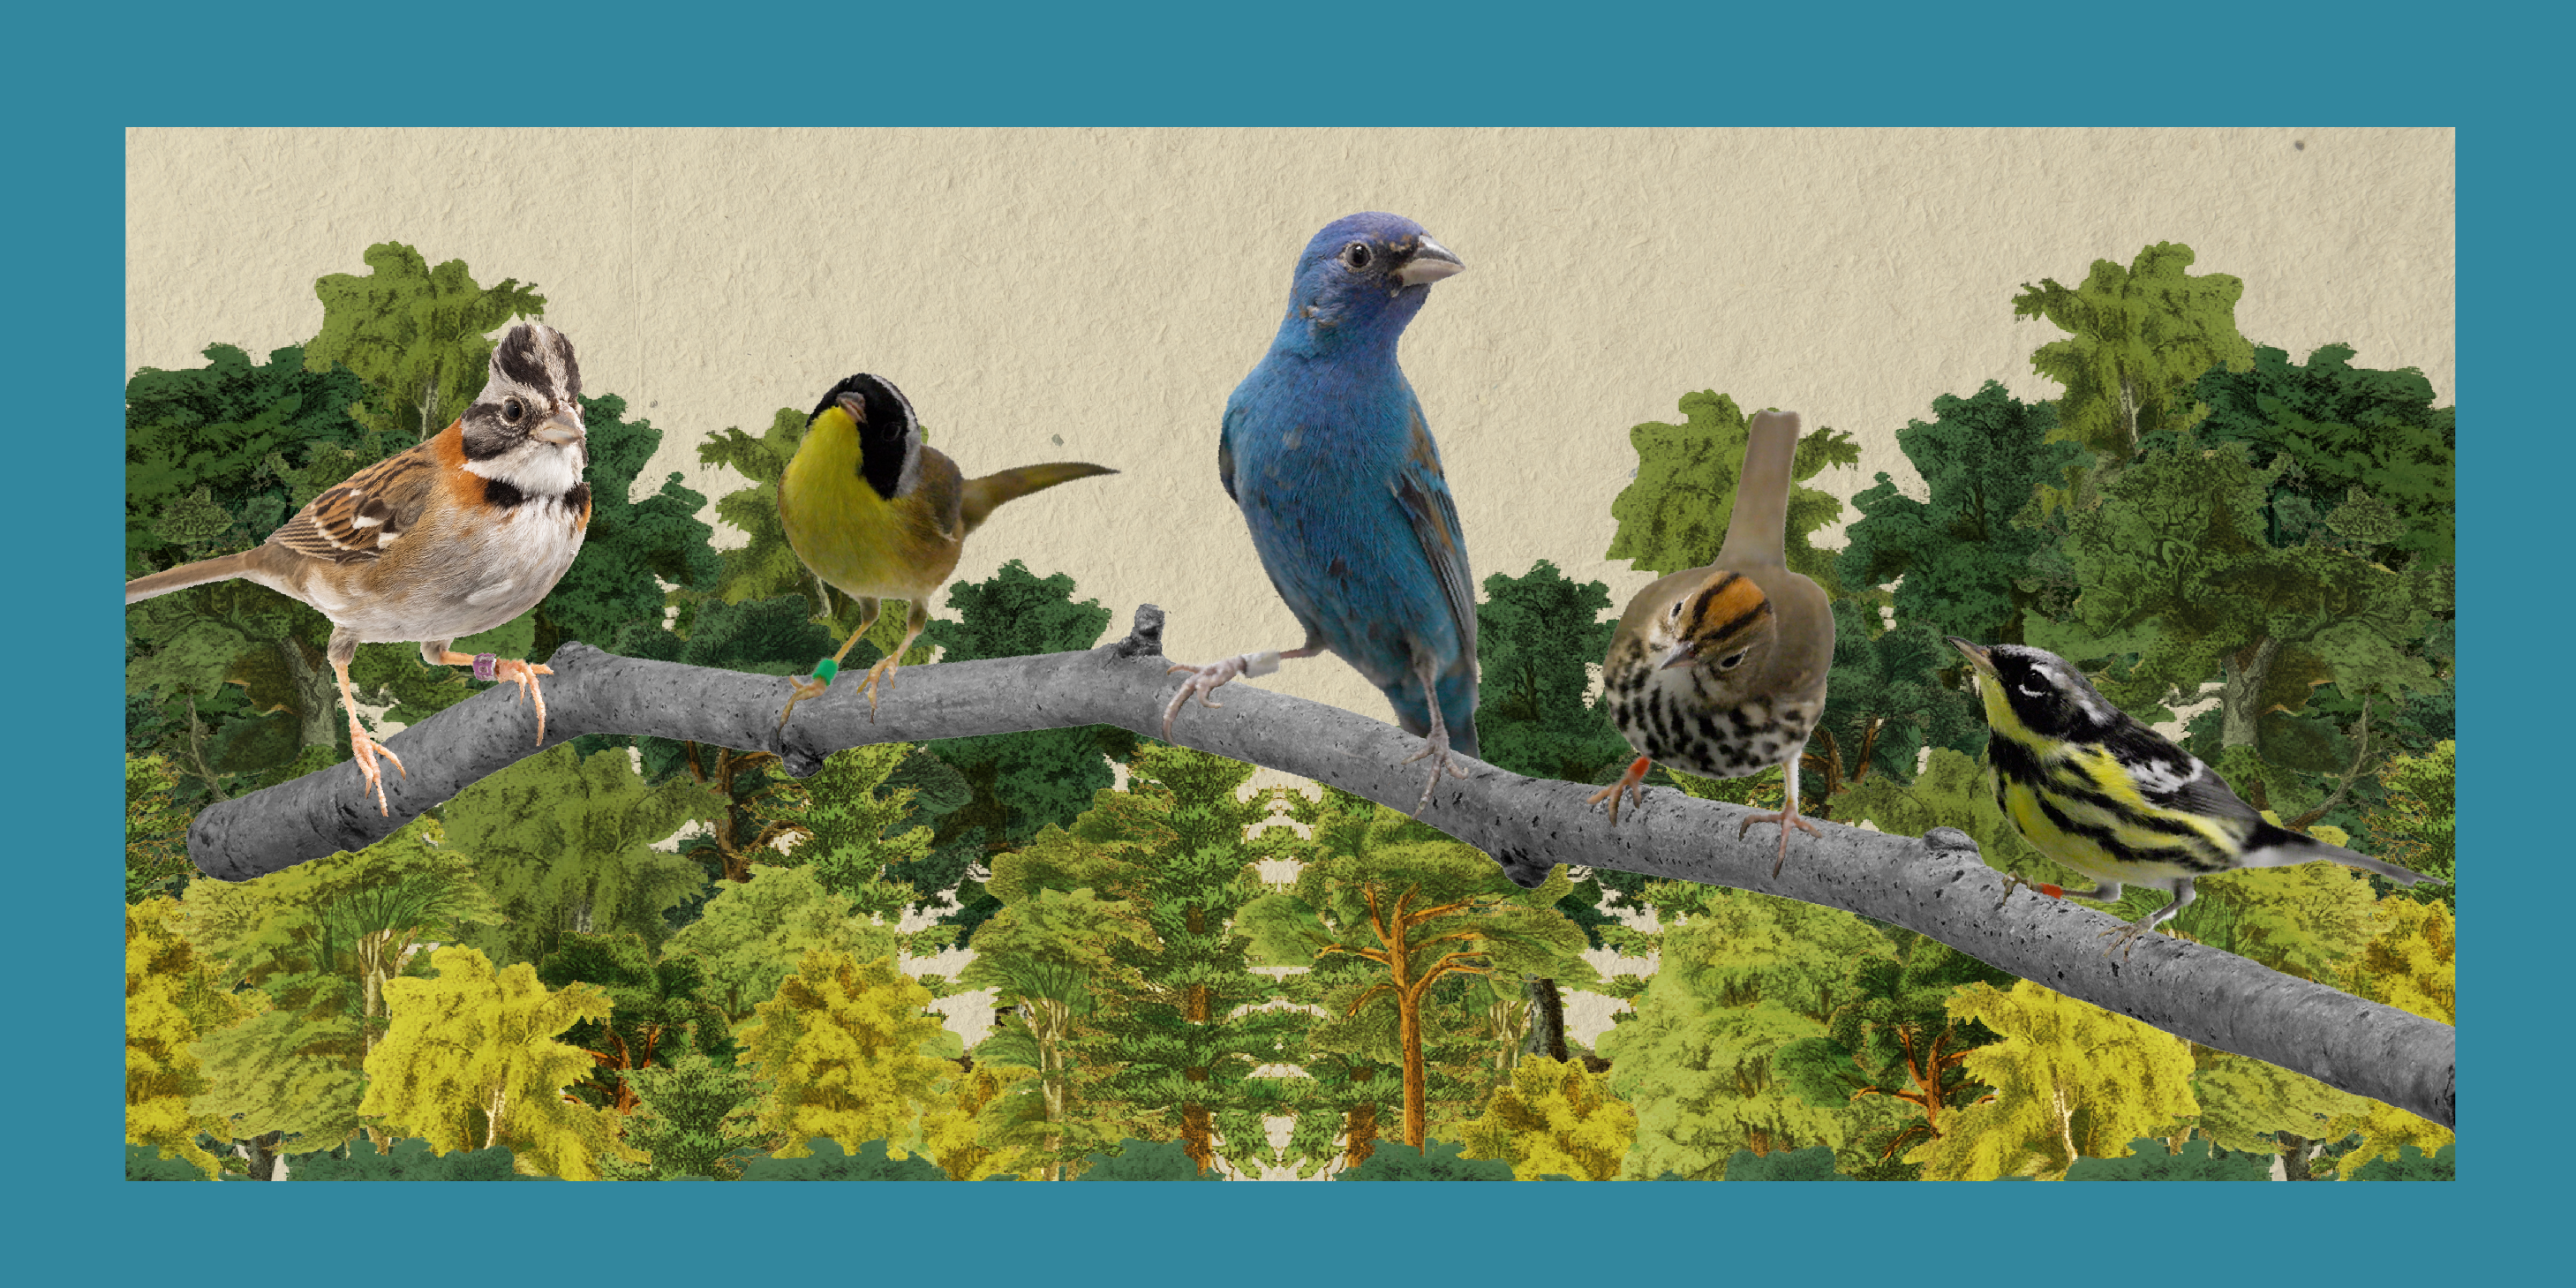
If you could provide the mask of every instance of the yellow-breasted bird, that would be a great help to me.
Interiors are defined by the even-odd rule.
[[[797,702],[824,694],[845,655],[876,621],[881,598],[903,598],[910,606],[903,643],[873,666],[861,684],[873,717],[879,693],[928,622],[929,601],[958,562],[963,540],[1003,503],[1070,480],[1118,471],[1089,463],[1053,463],[1022,467],[967,481],[943,453],[926,446],[912,406],[897,387],[883,378],[860,372],[838,382],[818,402],[801,443],[780,481],[779,502],[785,533],[794,553],[823,581],[858,600],[863,618],[834,657],[818,664],[812,677],[797,681],[779,723],[782,729]]]
[[[2048,858],[2098,882],[2093,890],[2069,891],[2007,875],[2005,899],[2017,885],[2031,885],[2050,895],[2114,903],[2129,883],[2172,891],[2170,903],[2137,921],[2102,933],[2115,937],[2106,952],[2126,946],[2194,901],[2194,879],[2236,869],[2330,861],[2369,871],[2408,886],[2429,879],[2410,870],[2288,830],[2265,819],[2204,763],[2107,701],[2072,665],[2045,650],[2010,644],[1984,646],[1945,636],[1973,667],[1990,728],[1989,754],[1997,803],[2028,841]]]
[[[1798,813],[1800,759],[1824,704],[1836,632],[1826,594],[1816,583],[1785,566],[1785,523],[1800,422],[1795,413],[1763,412],[1753,417],[1726,539],[1712,564],[1662,577],[1636,594],[1624,613],[1604,663],[1604,686],[1614,723],[1641,754],[1620,779],[1589,799],[1608,802],[1613,827],[1622,797],[1635,797],[1651,762],[1707,777],[1743,777],[1775,765],[1785,765],[1786,810],[1747,817],[1738,835],[1756,822],[1780,823],[1779,872],[1792,826],[1818,834]]]

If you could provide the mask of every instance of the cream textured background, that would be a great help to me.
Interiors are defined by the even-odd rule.
[[[2451,130],[970,130],[136,130],[127,133],[127,367],[189,367],[217,340],[261,354],[319,331],[314,278],[364,269],[365,246],[402,240],[436,263],[462,257],[480,282],[534,281],[582,358],[587,393],[617,393],[665,434],[643,490],[674,469],[711,500],[741,482],[697,465],[694,444],[725,425],[754,432],[856,369],[893,377],[968,475],[1049,459],[1092,460],[1125,471],[1012,504],[969,543],[956,577],[980,581],[1013,556],[1111,608],[1114,638],[1143,601],[1169,609],[1168,651],[1192,662],[1300,641],[1214,476],[1215,431],[1226,396],[1267,347],[1299,248],[1331,218],[1369,208],[1410,215],[1466,261],[1411,326],[1401,354],[1440,444],[1478,578],[1550,559],[1576,580],[1605,580],[1616,607],[1651,577],[1600,559],[1614,532],[1608,507],[1635,465],[1625,430],[1711,388],[1854,434],[1863,463],[1816,481],[1847,498],[1884,470],[1921,492],[1893,437],[1940,393],[1967,395],[1991,377],[2025,400],[2060,392],[2030,371],[2028,353],[2062,332],[2012,319],[2011,295],[2046,276],[2074,285],[2098,257],[2125,263],[2160,239],[2192,246],[2196,271],[2241,277],[2240,330],[2301,360],[2319,343],[2348,341],[2367,367],[2421,367],[2444,402],[2454,399],[2454,139]],[[1387,720],[1383,699],[1329,656],[1256,682]]]

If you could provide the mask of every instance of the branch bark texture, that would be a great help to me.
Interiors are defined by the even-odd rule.
[[[1747,809],[1654,788],[1612,828],[1583,784],[1529,779],[1474,761],[1470,780],[1442,779],[1421,819],[1494,857],[1517,883],[1534,887],[1557,862],[1752,890],[1860,913],[1925,934],[2010,972],[2201,1044],[2256,1058],[2455,1126],[2455,1029],[2203,946],[2149,934],[2129,957],[2103,957],[2098,934],[2120,923],[2075,903],[2019,891],[1998,911],[2002,881],[1965,834],[1942,827],[1916,839],[1821,822],[1823,837],[1795,837],[1789,863],[1772,878],[1776,839],[1736,835]],[[568,642],[549,659],[547,742],[536,743],[534,714],[509,685],[480,694],[390,738],[410,776],[386,775],[391,817],[379,815],[352,762],[204,809],[189,829],[190,856],[207,876],[238,881],[374,842],[484,776],[583,733],[648,735],[779,754],[791,774],[811,775],[830,752],[852,746],[1101,724],[1159,737],[1161,710],[1178,683],[1161,652],[1162,611],[1144,605],[1129,637],[1086,652],[903,667],[871,718],[853,672],[778,729],[786,679],[620,657]],[[1316,780],[1401,809],[1420,799],[1419,739],[1380,721],[1236,682],[1221,692],[1222,709],[1187,706],[1173,724],[1175,742]]]

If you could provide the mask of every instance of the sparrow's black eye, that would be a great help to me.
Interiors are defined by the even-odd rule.
[[[515,398],[508,398],[503,405],[503,415],[506,422],[514,424],[520,421],[525,415],[525,408],[523,403]]]
[[[1346,247],[1340,257],[1349,268],[1355,270],[1365,269],[1372,262],[1372,252],[1365,242],[1353,242]]]
[[[1750,649],[1738,651],[1720,660],[1717,668],[1722,671],[1732,670],[1743,662],[1748,656]]]

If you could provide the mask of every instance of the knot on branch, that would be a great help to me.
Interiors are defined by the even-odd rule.
[[[1122,639],[1103,646],[1106,652],[1116,658],[1163,657],[1162,635],[1165,619],[1164,611],[1157,604],[1139,604],[1130,634]]]

